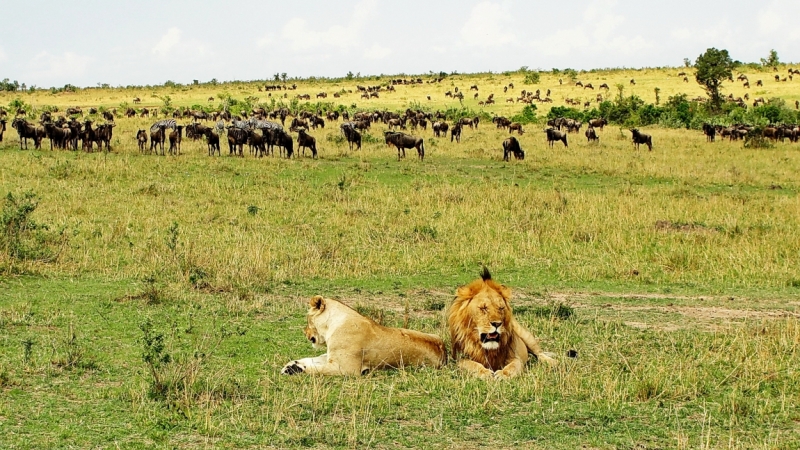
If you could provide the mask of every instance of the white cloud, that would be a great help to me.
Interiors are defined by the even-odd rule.
[[[373,44],[370,48],[366,49],[364,53],[364,57],[371,59],[382,59],[386,57],[392,53],[392,50],[388,48],[380,46],[379,44]]]
[[[598,0],[592,2],[582,14],[582,21],[572,28],[564,28],[548,36],[534,40],[531,44],[536,50],[546,55],[560,55],[575,52],[590,53],[611,52],[622,55],[631,55],[638,51],[653,47],[653,44],[639,35],[632,37],[622,34],[621,27],[626,21],[626,17],[613,11],[617,3],[617,0]]]
[[[362,0],[355,8],[349,22],[343,25],[337,24],[320,31],[309,25],[305,19],[298,17],[290,19],[283,27],[281,31],[281,38],[289,43],[291,49],[295,51],[304,51],[327,47],[342,49],[347,49],[358,46],[361,41],[361,34],[364,27],[377,8],[377,0]]]
[[[157,44],[151,49],[151,53],[163,59],[169,57],[180,56],[182,60],[188,60],[194,58],[206,56],[208,51],[205,45],[199,41],[192,39],[184,39],[182,30],[176,27],[171,27],[161,38]]]
[[[701,28],[696,29],[682,28],[672,30],[670,34],[673,39],[684,41],[690,41],[706,43],[708,46],[712,46],[732,43],[736,40],[737,34],[732,27],[726,20],[722,20],[713,25],[706,25]]]
[[[800,29],[797,28],[794,20],[785,20],[785,18],[795,18],[800,16],[800,5],[795,1],[777,0],[771,2],[767,7],[759,11],[757,20],[759,33],[762,35],[793,41],[800,39]]]
[[[66,52],[60,55],[54,55],[43,51],[34,56],[30,63],[32,78],[36,79],[40,83],[47,82],[53,80],[70,80],[81,76],[85,74],[93,58],[76,54],[72,52]]]
[[[167,56],[171,50],[179,44],[181,40],[181,30],[175,27],[171,27],[167,32],[161,39],[152,49],[152,53],[162,56]]]
[[[516,42],[516,36],[510,31],[513,18],[509,11],[499,4],[486,1],[474,6],[469,17],[461,29],[461,35],[462,41],[468,45],[484,48],[509,44]]]
[[[267,47],[273,44],[275,41],[274,35],[271,33],[265,35],[258,39],[257,44],[260,47]]]

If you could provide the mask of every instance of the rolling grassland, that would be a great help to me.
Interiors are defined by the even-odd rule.
[[[646,127],[654,142],[653,152],[633,149],[627,128],[609,124],[600,134],[600,143],[588,143],[582,132],[569,134],[569,147],[546,145],[543,123],[528,123],[520,140],[526,159],[503,162],[501,143],[509,135],[486,120],[455,143],[422,130],[408,132],[425,138],[425,162],[412,149],[403,160],[383,142],[384,124],[372,124],[361,150],[349,150],[335,121],[309,133],[316,137],[319,157],[232,157],[223,141],[222,157],[208,157],[205,143],[184,138],[180,157],[140,154],[135,131],[149,128],[155,118],[117,118],[110,153],[57,150],[21,150],[10,122],[0,147],[0,194],[4,195],[0,297],[0,448],[505,448],[796,448],[800,443],[800,268],[800,143],[780,142],[766,149],[744,148],[741,141],[708,143],[700,131]],[[316,355],[303,334],[308,298],[317,293],[341,300],[379,322],[439,334],[449,343],[445,313],[456,287],[474,279],[484,264],[514,292],[514,314],[563,362],[556,369],[532,363],[521,377],[504,383],[468,379],[454,367],[375,372],[359,378],[282,377],[278,370],[291,359]],[[649,102],[679,94],[704,95],[695,82],[684,83],[678,68],[581,72],[576,77],[596,90],[582,90],[564,76],[543,73],[538,84],[525,85],[521,74],[453,75],[436,84],[403,85],[370,101],[359,98],[354,85],[386,84],[386,80],[297,80],[297,90],[273,92],[272,97],[328,92],[327,102],[371,110],[444,109],[462,106],[443,93],[458,86],[470,111],[509,116],[519,113],[523,105],[504,101],[523,90],[552,89],[553,104],[537,104],[539,117],[568,98],[586,100],[617,95],[617,85]],[[32,107],[162,107],[167,95],[171,106],[216,105],[221,98],[273,100],[254,83],[0,94],[0,106],[19,98]],[[749,91],[733,82],[725,93],[783,99],[791,106],[800,96],[800,81],[774,82],[772,72],[746,72],[753,86]],[[498,104],[481,108],[477,102],[492,92]]]

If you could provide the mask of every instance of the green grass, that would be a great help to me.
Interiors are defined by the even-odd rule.
[[[20,278],[3,282],[0,292],[5,300],[0,317],[0,345],[3,401],[0,410],[5,445],[18,448],[119,446],[129,448],[227,446],[419,447],[526,446],[536,448],[619,447],[694,448],[700,447],[793,448],[798,442],[800,391],[796,372],[800,334],[796,316],[708,323],[698,316],[624,308],[652,303],[647,300],[602,298],[603,306],[586,305],[583,296],[567,297],[575,312],[563,321],[541,313],[550,295],[521,291],[518,296],[519,319],[540,334],[547,349],[560,353],[563,364],[555,370],[533,364],[521,378],[505,383],[488,383],[463,377],[454,368],[380,372],[361,378],[280,377],[277,369],[290,359],[315,353],[302,336],[305,297],[284,286],[269,294],[246,291],[210,294],[164,288],[162,302],[149,305],[136,296],[144,287],[136,283]],[[442,333],[443,312],[430,307],[434,300],[447,302],[448,293],[417,291],[375,295],[344,294],[342,287],[330,290],[355,304],[366,302],[385,311],[384,323],[398,326],[409,313],[411,328]],[[192,380],[167,399],[151,398],[149,373],[143,363],[140,324],[147,319],[163,334],[176,371]],[[68,350],[81,355],[72,367],[57,363]],[[654,309],[664,302],[682,302],[666,297],[651,304]],[[77,337],[71,345],[64,339],[71,328]],[[569,348],[578,351],[578,359],[563,357]],[[25,340],[33,341],[26,361]],[[192,367],[199,351],[206,358]]]
[[[19,149],[13,129],[0,146],[0,194],[34,192],[39,206],[27,218],[46,227],[12,235],[27,252],[13,253],[0,244],[0,448],[378,447],[675,448],[795,448],[800,445],[799,326],[799,146],[786,143],[764,150],[743,149],[740,143],[709,143],[697,132],[653,128],[654,152],[632,150],[628,137],[612,126],[603,131],[599,147],[570,134],[570,147],[549,149],[534,125],[520,138],[526,161],[502,162],[500,143],[507,135],[486,124],[464,133],[461,145],[420,132],[426,141],[427,158],[397,161],[396,152],[376,142],[355,153],[336,143],[337,123],[317,132],[320,159],[207,157],[204,143],[184,141],[182,157],[141,156],[135,146],[135,130],[149,127],[149,119],[118,119],[112,154]],[[521,378],[505,383],[488,383],[463,377],[452,364],[442,370],[387,371],[360,378],[283,377],[278,371],[289,360],[316,354],[303,336],[305,301],[315,293],[338,298],[387,324],[408,326],[447,337],[444,314],[456,287],[475,278],[482,263],[513,290],[516,313],[564,363],[556,370],[532,364]],[[27,101],[38,104],[113,106],[129,97],[126,90],[88,90],[66,96],[34,93]],[[153,374],[143,359],[143,322],[164,339],[161,389],[154,389]],[[370,106],[401,109],[446,86],[403,86]],[[516,79],[498,75],[459,78],[463,89],[476,79],[483,92]],[[193,87],[171,95],[177,104],[202,103],[212,92]],[[638,86],[659,83],[667,71],[634,72]],[[632,77],[627,71],[585,74],[612,82]],[[660,94],[692,90],[671,78]],[[791,84],[781,82],[774,94],[791,98]],[[503,104],[492,111],[510,115],[521,107]],[[326,84],[302,85],[298,92],[326,90]],[[235,96],[251,95],[255,86],[242,84]],[[3,229],[3,244],[17,228]],[[551,75],[542,75],[542,86],[553,83]]]

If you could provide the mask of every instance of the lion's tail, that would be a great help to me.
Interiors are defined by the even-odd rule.
[[[515,320],[515,325],[516,333],[525,344],[529,352],[533,354],[539,361],[554,366],[558,365],[558,360],[555,359],[553,354],[549,352],[544,352],[541,348],[538,340],[528,330]]]

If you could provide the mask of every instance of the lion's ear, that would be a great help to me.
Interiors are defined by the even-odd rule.
[[[325,306],[325,301],[323,297],[324,296],[318,295],[313,297],[312,297],[310,301],[310,307],[321,312],[324,310]]]
[[[509,288],[504,285],[500,285],[499,288],[499,292],[503,298],[507,300],[507,301],[510,300],[511,296],[511,292],[510,288]]]
[[[465,285],[457,288],[456,295],[458,298],[462,298],[466,299],[471,297],[473,296],[473,292],[470,286],[469,285]]]

